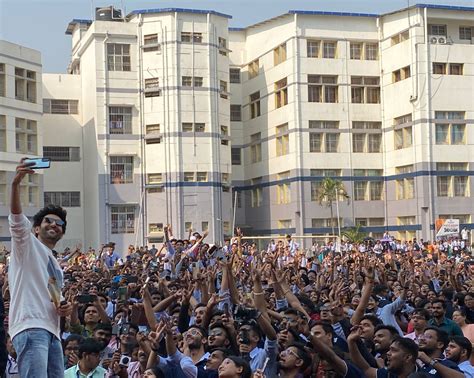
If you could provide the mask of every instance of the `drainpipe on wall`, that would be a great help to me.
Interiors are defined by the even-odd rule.
[[[110,143],[108,135],[108,91],[107,93],[108,85],[108,74],[107,51],[107,42],[109,38],[109,34],[107,30],[106,35],[103,41],[103,48],[104,78],[103,84],[104,92],[104,101],[103,105],[104,115],[105,141],[104,173],[104,204],[105,226],[105,242],[109,242],[109,230],[110,226],[109,217],[109,210],[110,206],[109,201],[109,187],[110,183],[108,165],[109,167],[109,143]]]

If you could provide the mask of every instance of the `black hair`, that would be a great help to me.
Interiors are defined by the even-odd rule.
[[[96,327],[94,328],[94,332],[98,330],[102,330],[110,332],[112,332],[112,326],[111,324],[103,323],[98,323]]]
[[[78,343],[79,344],[83,342],[84,341],[84,337],[80,335],[76,334],[71,334],[65,339],[63,343],[64,347],[65,348],[70,342],[77,341]]]
[[[163,371],[158,366],[154,366],[146,369],[147,370],[151,370],[156,377],[159,378],[165,378],[165,375]]]
[[[445,288],[441,290],[441,292],[445,297],[446,299],[452,301],[450,300],[454,300],[453,299],[455,292],[453,288]]]
[[[368,314],[366,315],[365,315],[361,318],[361,322],[363,320],[367,320],[372,323],[374,327],[377,327],[379,325],[383,324],[383,323],[380,318],[379,319],[376,315]]]
[[[399,347],[409,354],[413,357],[413,362],[415,362],[418,357],[418,346],[414,340],[408,338],[402,337],[398,335],[392,340],[392,344],[397,343]]]
[[[415,314],[422,316],[425,320],[430,320],[431,316],[429,312],[429,311],[424,308],[417,308],[413,311],[412,315]]]
[[[377,284],[379,285],[375,285],[374,289],[373,287],[373,292],[376,296],[384,291],[388,291],[388,287],[386,285],[382,284]]]
[[[240,375],[241,378],[251,378],[252,374],[252,372],[249,364],[247,361],[240,357],[234,356],[229,356],[225,358],[227,358],[233,361],[236,366],[242,368],[242,371]]]
[[[199,330],[205,339],[206,338],[208,337],[208,334],[204,328],[195,324],[193,325],[192,325],[187,329],[189,330],[194,329],[192,328]]]
[[[305,345],[301,343],[293,343],[288,346],[288,347],[292,347],[296,348],[297,352],[295,353],[299,356],[297,357],[303,361],[303,365],[299,368],[300,372],[303,372],[311,365],[312,361],[312,357],[305,349]]]
[[[400,335],[398,331],[394,326],[382,324],[377,326],[376,325],[374,332],[375,333],[380,330],[386,330],[390,332],[392,339],[396,336]]]
[[[82,358],[85,353],[95,353],[99,354],[102,351],[103,347],[101,343],[92,338],[87,338],[80,344],[79,345],[79,350],[78,354],[79,358]]]
[[[224,359],[231,355],[232,355],[230,350],[225,348],[219,347],[215,347],[217,348],[211,349],[213,350],[208,352],[211,353],[218,351],[222,353],[224,358]]]
[[[434,331],[437,335],[437,341],[443,343],[443,350],[445,349],[449,342],[449,336],[447,332],[437,327],[427,327],[424,332],[430,330]]]
[[[311,328],[312,328],[316,326],[321,326],[326,334],[330,334],[332,335],[334,334],[334,330],[331,324],[332,323],[330,323],[326,321],[317,321],[313,323]]]
[[[436,303],[441,303],[444,310],[445,309],[446,309],[447,306],[445,301],[441,299],[435,299],[431,302],[432,304],[432,305]],[[432,289],[431,291],[433,291]]]
[[[37,212],[33,217],[33,227],[37,227],[40,226],[45,216],[52,214],[57,216],[65,223],[62,227],[62,233],[65,234],[66,230],[67,222],[66,218],[67,214],[66,210],[59,206],[58,206],[51,204],[46,206]]]
[[[471,341],[467,338],[463,336],[453,336],[449,338],[449,341],[454,343],[460,347],[461,349],[465,349],[467,353],[467,358],[469,359],[472,353],[472,345]]]

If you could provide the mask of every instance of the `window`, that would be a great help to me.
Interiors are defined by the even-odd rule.
[[[262,200],[263,192],[261,187],[256,185],[262,184],[261,183],[261,177],[257,178],[255,178],[251,180],[251,185],[256,187],[251,189],[251,207],[260,207],[262,204]]]
[[[69,100],[47,99],[43,99],[43,113],[54,114],[78,114],[78,100]]]
[[[185,87],[202,87],[203,85],[203,79],[202,77],[182,76],[182,86]]]
[[[241,113],[241,105],[230,105],[230,120],[233,121],[240,121],[242,120]]]
[[[260,116],[261,115],[260,98],[260,92],[259,91],[252,93],[250,96],[250,118],[252,119]]]
[[[413,199],[415,196],[415,181],[414,177],[407,176],[409,177],[405,177],[396,179],[396,200]],[[414,172],[414,165],[407,165],[405,166],[396,167],[395,170],[397,175],[406,175]]]
[[[439,74],[444,75],[448,72],[446,70],[447,64],[445,63],[439,63],[433,62],[433,74]]]
[[[0,171],[0,205],[6,205],[7,201],[6,203],[7,186],[6,171]]]
[[[187,87],[192,87],[192,77],[190,76],[182,76],[182,86]]]
[[[223,56],[227,56],[227,41],[226,39],[222,37],[218,37],[218,42],[219,54]]]
[[[147,125],[146,126],[146,133],[145,140],[146,144],[157,144],[161,143],[160,126],[160,124],[149,124]]]
[[[384,226],[385,222],[385,218],[355,218],[355,224],[356,226],[367,227],[377,227]]]
[[[446,75],[446,74],[453,75],[463,75],[463,64],[459,63],[448,63],[450,64],[444,63],[434,62],[433,65],[433,74]]]
[[[468,163],[436,163],[436,169],[438,174],[437,179],[437,195],[440,197],[468,197],[469,195]]]
[[[159,185],[163,184],[163,174],[161,173],[151,173],[147,174],[147,184],[150,185]]]
[[[145,97],[156,97],[161,96],[161,91],[159,83],[159,78],[147,78],[149,79],[145,79],[145,84],[144,91]]]
[[[27,179],[23,180],[20,185],[20,200],[22,205],[27,206],[35,206],[35,207],[39,205],[39,176],[35,175],[29,175]]]
[[[205,123],[182,123],[182,131],[185,132],[204,132],[205,130]]]
[[[392,46],[407,40],[409,39],[409,30],[406,30],[391,37],[391,44]]]
[[[226,81],[220,80],[220,97],[224,99],[228,99],[229,94],[228,91],[228,85]]]
[[[284,44],[282,44],[273,50],[274,56],[274,64],[275,66],[281,63],[287,59],[286,44],[285,42]]]
[[[75,191],[73,192],[44,192],[44,205],[46,206],[51,204],[56,205],[63,207],[80,207],[80,191]]]
[[[256,163],[262,161],[262,156],[261,147],[262,149],[261,142],[261,133],[256,133],[251,135],[251,161],[252,163]]]
[[[449,66],[449,75],[463,75],[463,64],[455,63],[450,63]]]
[[[336,178],[341,176],[342,170],[340,169],[324,169],[326,170],[318,169],[311,169],[310,174],[312,178],[311,181],[311,201],[318,201],[318,194],[324,177],[332,177]]]
[[[292,223],[291,219],[286,219],[284,220],[278,220],[278,229],[290,229],[292,227]]]
[[[353,184],[354,188],[354,194],[353,199],[356,201],[364,201],[383,200],[383,191],[384,185],[382,175],[382,170],[372,169],[362,170],[364,169],[354,169],[354,176],[366,178],[377,177],[376,179],[366,180],[360,179],[356,179]]]
[[[392,72],[392,82],[394,83],[399,81],[404,80],[410,77],[410,66],[407,66]]]
[[[6,78],[5,65],[4,63],[0,63],[0,97],[5,97],[6,95]]]
[[[185,230],[189,230],[193,228],[193,222],[190,221],[186,221],[184,224],[184,226]]]
[[[149,233],[163,233],[164,228],[163,227],[163,223],[150,223],[149,226]]]
[[[133,183],[133,172],[134,162],[132,156],[110,156],[110,174],[111,184],[122,184]]]
[[[109,134],[132,134],[132,107],[110,106],[109,109]]]
[[[144,35],[144,39],[143,50],[144,52],[159,51],[160,51],[161,47],[158,42],[158,36],[155,32],[155,34],[152,34]]]
[[[185,42],[202,43],[202,33],[181,32],[181,42]]]
[[[340,133],[338,129],[339,129],[339,121],[309,121],[310,135],[309,133],[310,152],[320,152],[333,153],[338,152],[338,146]],[[311,130],[318,130],[318,132],[314,132]]]
[[[368,60],[378,60],[378,44],[376,43],[365,43],[365,59]]]
[[[183,181],[186,182],[194,182],[195,180],[195,176],[194,172],[183,172]]]
[[[230,192],[230,186],[229,173],[221,173],[221,178],[222,188],[223,192]]]
[[[381,152],[381,145],[382,137],[381,126],[381,122],[367,122],[353,121],[352,124],[353,131],[352,134],[352,142],[353,152],[358,153],[377,153]]]
[[[312,58],[318,58],[319,56],[320,45],[321,43],[320,41],[312,40],[308,40],[307,43],[307,57]]]
[[[277,185],[277,204],[287,204],[291,202],[291,191],[290,182],[279,182]],[[290,176],[290,173],[291,172],[288,171],[277,174],[277,180],[279,181],[288,180]]]
[[[471,41],[472,39],[472,27],[459,26],[459,39],[462,40],[467,40]]]
[[[113,71],[131,71],[130,46],[129,44],[108,43],[107,48],[108,70]]]
[[[257,59],[248,64],[248,76],[249,80],[255,77],[259,74],[259,60]]]
[[[239,83],[241,82],[240,75],[240,69],[238,68],[230,68],[229,73],[230,83]]]
[[[19,118],[15,118],[15,124],[16,152],[20,153],[37,155],[37,144],[37,123],[36,121]]]
[[[380,81],[379,77],[371,77],[351,76],[351,102],[360,104],[364,103],[371,104],[380,103]]]
[[[197,172],[196,175],[196,181],[199,182],[207,182],[208,180],[208,176],[207,172]]]
[[[331,41],[324,41],[323,44],[323,52],[322,50],[323,56],[321,57],[325,58],[334,59],[336,56],[336,50],[337,42]]]
[[[35,103],[37,98],[36,72],[16,67],[15,66],[15,99]]]
[[[7,145],[6,140],[6,116],[4,115],[0,115],[0,151],[2,152],[6,152]]]
[[[288,95],[287,82],[287,78],[285,78],[278,81],[274,84],[275,96],[275,108],[279,108],[288,104]]]
[[[111,205],[111,234],[135,233],[135,205]]]
[[[241,152],[242,152],[241,148],[233,148],[235,147],[231,148],[231,157],[232,165],[241,165],[242,158],[241,157]]]
[[[416,235],[416,231],[411,229],[407,230],[403,230],[403,227],[402,228],[402,230],[397,231],[397,239],[399,239],[403,241],[406,240],[412,240]],[[397,224],[398,226],[412,226],[416,224],[416,217],[414,216],[405,216],[401,217],[397,217]]]
[[[454,112],[436,111],[435,114],[436,123],[435,124],[435,134],[436,144],[455,145],[466,144],[465,131],[466,126],[464,122],[465,112]]]
[[[357,60],[361,60],[362,58],[362,53],[363,43],[350,42],[350,59]]]
[[[289,143],[288,124],[284,124],[276,127],[276,155],[279,156],[287,155],[289,152]]]
[[[412,114],[407,114],[402,116],[395,118],[393,122],[395,127],[394,134],[394,148],[398,150],[399,149],[407,148],[412,146]]]
[[[338,102],[338,95],[337,76],[308,75],[308,102],[317,102],[334,103]]]
[[[447,36],[447,29],[446,25],[430,24],[429,26],[428,24],[429,35],[436,36]]]
[[[47,146],[43,146],[43,157],[49,158],[51,161],[60,162],[69,162],[80,161],[80,147],[73,147]]]
[[[442,214],[438,215],[438,218],[443,220],[450,219],[458,219],[461,225],[463,224],[467,224],[471,223],[471,216],[468,214],[459,214],[441,215]]]
[[[229,143],[229,137],[228,126],[224,126],[222,125],[220,126],[221,132],[221,145],[228,145]]]

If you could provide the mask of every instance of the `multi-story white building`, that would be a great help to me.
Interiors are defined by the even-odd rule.
[[[474,206],[471,202],[474,134],[470,130],[474,117],[474,8],[426,5],[418,5],[385,15],[326,12],[293,11],[243,29],[228,28],[228,16],[211,11],[175,9],[136,10],[124,18],[111,8],[98,10],[96,20],[72,20],[65,33],[72,35],[72,57],[68,75],[43,75],[45,155],[56,161],[45,175],[45,200],[63,204],[69,211],[71,224],[65,245],[82,240],[89,246],[112,240],[122,246],[161,240],[163,224],[171,223],[176,236],[185,236],[190,227],[199,231],[209,229],[211,238],[219,241],[232,232],[233,221],[254,235],[331,233],[330,209],[316,201],[321,180],[328,175],[343,181],[351,200],[338,202],[341,226],[360,225],[377,237],[386,229],[399,237],[432,239],[435,219],[453,217],[471,229]]]
[[[22,157],[37,157],[41,155],[42,141],[41,123],[42,115],[42,69],[40,52],[4,41],[0,41],[0,241],[6,244],[10,242],[8,222],[10,190],[10,184],[15,174],[15,169]],[[42,201],[43,174],[39,171],[37,175],[31,176],[23,181],[21,187],[21,202],[26,216],[31,217],[38,211]]]

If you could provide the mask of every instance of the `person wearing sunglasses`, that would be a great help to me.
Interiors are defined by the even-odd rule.
[[[63,353],[60,340],[60,318],[71,315],[72,305],[62,299],[63,274],[60,265],[54,257],[53,251],[58,241],[64,236],[66,229],[66,211],[59,206],[51,205],[46,206],[33,216],[33,225],[23,212],[20,197],[20,185],[24,178],[35,173],[31,166],[22,159],[16,170],[16,174],[12,183],[9,221],[11,237],[11,253],[9,271],[9,284],[11,299],[9,311],[10,333],[18,358],[18,369],[21,377],[55,378],[64,376]]]

